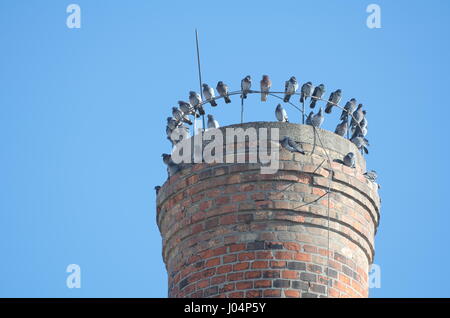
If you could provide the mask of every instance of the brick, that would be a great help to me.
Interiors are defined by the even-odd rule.
[[[285,268],[287,266],[287,262],[285,261],[270,261],[270,267],[273,268]]]
[[[273,287],[280,288],[289,288],[290,286],[290,280],[276,279],[273,283]]]
[[[315,282],[316,282],[317,278],[317,275],[315,274],[303,272],[300,274],[300,278],[302,281]]]
[[[287,298],[300,298],[301,295],[299,291],[295,290],[287,289],[289,290],[284,290],[284,293]]]
[[[248,290],[250,291],[246,291],[245,296],[247,298],[261,298],[262,296],[262,290]]]
[[[236,273],[231,273],[227,275],[227,280],[229,281],[233,281],[242,280],[243,278],[243,272],[238,272]]]
[[[252,269],[263,269],[268,268],[268,261],[254,261],[252,264]]]
[[[249,279],[260,278],[262,277],[262,272],[260,271],[247,271],[249,272],[245,272],[245,279]]]
[[[238,255],[238,259],[241,261],[248,260],[254,260],[255,258],[255,253],[253,252],[244,252],[246,253],[241,253]]]
[[[292,284],[292,288],[297,289],[304,291],[308,291],[309,289],[310,288],[308,283],[307,282],[299,281],[292,281],[291,286]]]
[[[264,250],[265,246],[265,242],[263,241],[255,241],[253,242],[247,243],[247,250],[251,251],[254,250]]]
[[[238,263],[233,266],[233,271],[238,271],[245,270],[249,268],[249,262],[240,262],[242,263]]]
[[[255,281],[254,282],[254,288],[267,288],[272,287],[272,281],[270,280],[257,280]]]
[[[230,245],[229,248],[230,252],[235,252],[245,250],[246,246],[245,244],[232,244],[234,245]]]
[[[205,262],[205,266],[207,267],[211,267],[216,266],[220,264],[220,257],[215,257],[217,258],[210,259]]]
[[[217,272],[218,274],[222,274],[227,273],[232,271],[232,266],[230,265],[225,265],[221,266],[217,268]]]
[[[302,262],[288,262],[288,269],[295,270],[306,270],[306,264]]]
[[[263,271],[263,278],[279,278],[280,276],[280,272],[276,270],[265,270],[267,271]]]
[[[297,279],[299,274],[297,271],[291,270],[283,270],[282,273],[282,278],[291,279]]]
[[[223,275],[219,276],[215,276],[211,278],[211,285],[214,285],[224,283],[226,280],[226,275]]]
[[[281,295],[281,290],[279,289],[267,289],[263,291],[263,297],[280,297]]]
[[[224,255],[223,258],[223,262],[224,264],[227,263],[235,262],[237,259],[237,255],[235,254],[232,254],[228,255]]]
[[[302,253],[299,252],[294,254],[294,259],[299,261],[310,262],[311,262],[312,258],[311,260],[311,256],[310,254]]]
[[[249,289],[253,288],[253,282],[251,281],[249,282],[240,282],[236,283],[236,289],[238,290]]]

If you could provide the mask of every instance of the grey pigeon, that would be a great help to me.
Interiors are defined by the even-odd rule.
[[[201,106],[202,100],[201,96],[197,93],[193,91],[190,91],[189,94],[189,99],[190,103],[194,108],[194,109],[199,111],[200,115],[204,115],[205,113],[205,112],[202,105]]]
[[[265,102],[267,99],[268,93],[271,87],[272,83],[268,75],[263,75],[261,82],[260,80],[261,97],[261,101]]]
[[[345,105],[340,117],[340,120],[347,120],[348,116],[351,115],[352,115],[356,108],[356,102],[357,102],[355,98],[353,98],[347,102],[346,105]]]
[[[373,170],[370,171],[363,174],[369,181],[376,182],[377,176],[377,172]]]
[[[353,132],[354,128],[354,127],[358,125],[364,117],[364,113],[362,109],[363,105],[361,104],[359,104],[357,108],[353,113],[351,119],[351,123],[350,125],[352,129]]]
[[[228,86],[221,81],[220,80],[217,84],[216,88],[220,96],[224,97],[225,103],[231,103],[231,100],[229,96],[228,97],[229,91],[229,90]]]
[[[252,76],[248,75],[243,79],[241,81],[241,87],[242,93],[241,98],[246,99],[247,97],[247,95],[251,88],[251,81],[252,83],[251,77]]]
[[[367,127],[365,127],[360,124],[361,125],[357,125],[353,127],[352,128],[352,132],[353,130],[352,137],[349,139],[352,139],[359,136],[365,137],[366,136],[368,131]]]
[[[289,80],[285,82],[285,90],[284,103],[289,102],[290,98],[297,90],[299,85],[295,77],[293,75]]]
[[[311,125],[315,127],[320,128],[324,121],[323,109],[321,108],[320,108],[318,113],[313,115],[311,118]]]
[[[314,108],[317,102],[317,100],[322,98],[325,92],[325,88],[324,84],[320,84],[319,86],[315,87],[311,99],[310,108]]]
[[[328,114],[332,112],[332,107],[335,105],[339,104],[340,101],[342,96],[342,91],[339,89],[334,92],[331,93],[326,106],[325,113],[329,113]]]
[[[192,125],[192,121],[189,120],[188,116],[184,114],[181,110],[176,107],[173,107],[172,110],[172,114],[174,119],[180,122],[182,122],[186,123],[190,125]]]
[[[300,144],[298,144],[288,136],[285,136],[281,141],[280,139],[280,144],[286,149],[292,152],[297,152],[302,154],[306,154],[305,153]]]
[[[220,127],[218,121],[214,119],[213,115],[208,114],[207,117],[208,118],[207,125],[208,128],[218,128]]]
[[[313,86],[311,82],[306,82],[308,83],[303,84],[301,88],[301,92],[300,103],[304,103],[308,97],[311,97],[311,93],[312,93]]]
[[[217,104],[214,99],[215,97],[214,89],[208,85],[204,83],[203,85],[202,83],[203,91],[203,96],[205,97],[206,101],[209,101],[212,107],[213,105],[213,107],[217,106]]]
[[[353,135],[354,136],[363,135],[361,136],[366,136],[368,131],[368,122],[366,118],[366,110],[361,110],[363,111],[360,113],[356,113],[355,111],[355,116],[353,116],[359,120],[359,122],[358,122],[354,119],[352,119],[351,124],[351,131]],[[362,113],[362,120],[361,118],[361,114]]]
[[[169,178],[170,177],[176,174],[180,169],[179,165],[173,162],[170,154],[162,154],[163,161],[167,166],[167,170]]]
[[[181,123],[172,117],[168,117],[167,120],[167,124],[170,129],[173,130],[181,124]]]
[[[359,150],[363,151],[367,154],[369,153],[367,148],[369,145],[369,141],[365,138],[362,136],[356,136],[351,139],[351,142],[355,144],[355,145]]]
[[[349,167],[354,168],[355,166],[355,156],[353,152],[350,152],[344,157],[343,161],[344,165]]]
[[[345,118],[342,122],[338,124],[335,130],[335,133],[343,138],[346,133],[347,133],[348,127],[348,122]]]
[[[161,186],[155,186],[154,188],[156,192],[156,195],[158,195],[161,188]]]
[[[285,110],[281,105],[282,104],[278,104],[276,108],[275,113],[277,120],[281,122],[289,122],[287,114]]]
[[[168,138],[172,143],[173,146],[183,140],[190,138],[190,135],[189,128],[183,125],[182,125],[172,130],[168,127],[166,127],[166,133],[168,137]]]
[[[200,117],[200,115],[195,112],[195,108],[189,103],[182,101],[178,101],[179,107],[182,112],[187,115],[195,115],[196,118]]]

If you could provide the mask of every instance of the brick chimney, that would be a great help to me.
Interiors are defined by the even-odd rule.
[[[281,148],[279,170],[273,174],[261,174],[259,163],[202,163],[187,165],[164,183],[157,198],[157,221],[163,240],[163,257],[168,273],[168,297],[368,297],[368,271],[374,257],[374,238],[379,221],[380,202],[377,184],[367,180],[363,175],[366,170],[365,160],[350,141],[331,132],[305,125],[275,122],[255,122],[219,128],[225,132],[225,128],[278,128],[280,137],[287,136],[302,144],[306,154],[293,153]],[[356,168],[349,168],[338,162],[329,162],[328,158],[341,160],[349,151],[356,154]]]

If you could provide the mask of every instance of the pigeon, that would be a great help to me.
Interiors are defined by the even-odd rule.
[[[190,125],[192,125],[192,121],[190,120],[189,120],[188,116],[184,114],[181,110],[176,107],[173,107],[172,110],[172,114],[174,119],[180,122],[182,122],[186,123]]]
[[[340,136],[343,137],[347,133],[348,127],[348,123],[347,119],[343,119],[341,123],[338,124],[335,130],[335,133]]]
[[[311,97],[312,89],[313,87],[311,82],[306,82],[308,83],[303,84],[301,88],[301,92],[300,103],[304,103],[308,97]]]
[[[181,124],[181,123],[172,117],[168,117],[167,120],[167,124],[170,129],[173,130]]]
[[[251,86],[251,77],[252,76],[248,75],[243,79],[241,81],[241,87],[242,93],[241,98],[245,99],[247,98],[247,94],[250,90]]]
[[[167,166],[167,170],[169,178],[170,177],[177,173],[180,169],[179,165],[173,162],[170,154],[162,154],[163,161]]]
[[[190,138],[190,135],[189,128],[183,125],[182,125],[172,130],[167,125],[166,129],[166,133],[169,140],[171,141],[172,145],[175,145],[183,140]]]
[[[363,174],[369,181],[376,182],[377,176],[377,172],[373,170],[370,171]]]
[[[368,131],[367,127],[364,127],[360,125],[357,125],[352,128],[353,133],[351,138],[349,139],[352,139],[359,136],[365,137],[366,136]]]
[[[208,114],[207,117],[208,117],[207,126],[209,128],[218,128],[220,127],[218,121],[214,119],[213,115]]]
[[[277,120],[281,122],[289,122],[287,114],[285,110],[281,105],[282,104],[278,104],[276,108],[275,113]]]
[[[194,108],[194,109],[199,111],[200,115],[204,115],[205,113],[205,112],[202,105],[201,106],[202,100],[201,96],[197,93],[193,91],[190,91],[189,94],[189,99],[190,103]]]
[[[313,113],[315,112],[311,111],[308,116],[306,120],[306,124],[308,125],[312,125],[312,124],[311,120],[313,115],[315,114]]]
[[[231,103],[231,100],[228,95],[229,91],[229,90],[228,86],[221,81],[219,81],[216,87],[217,90],[220,96],[224,97],[225,103]]]
[[[311,99],[310,108],[314,108],[318,99],[321,99],[325,92],[325,88],[324,84],[320,84],[319,86],[315,87],[315,88],[312,95]]]
[[[351,137],[351,142],[355,144],[355,145],[359,150],[363,151],[367,154],[369,153],[367,148],[369,145],[369,141],[365,138],[362,136],[356,136],[352,138]]]
[[[315,127],[320,128],[324,121],[323,109],[321,108],[320,108],[318,113],[313,115],[311,118],[311,125]]]
[[[367,130],[368,126],[367,116],[367,112],[365,109],[363,112],[363,116],[364,115],[362,120],[361,120],[359,124],[363,129],[366,128]]]
[[[203,94],[206,100],[210,102],[211,106],[215,107],[217,104],[214,99],[215,97],[214,89],[208,85],[204,83],[203,85],[202,83],[203,90]]]
[[[293,75],[289,80],[285,82],[285,92],[284,103],[289,102],[291,95],[292,95],[297,91],[298,87],[298,83],[295,77]]]
[[[195,115],[196,118],[200,117],[200,115],[195,112],[195,108],[189,103],[182,101],[178,101],[179,107],[182,112],[187,115]]]
[[[268,93],[267,93],[270,89],[272,84],[271,80],[270,80],[268,75],[263,75],[261,82],[260,80],[261,96],[261,101],[265,102],[267,99]]]
[[[354,130],[354,129],[362,120],[364,116],[364,113],[362,109],[363,105],[361,104],[359,104],[356,110],[353,112],[350,125],[352,129],[353,132]]]
[[[154,188],[156,192],[156,195],[158,195],[161,188],[161,186],[155,186]]]
[[[357,99],[353,98],[351,100],[346,103],[340,117],[340,120],[347,120],[348,116],[351,115],[352,115],[356,108],[356,100]]]
[[[331,93],[326,106],[325,113],[329,113],[328,114],[332,112],[332,107],[338,104],[339,104],[340,101],[342,96],[342,91],[339,89],[334,92]]]
[[[298,144],[288,136],[285,136],[281,141],[280,139],[280,144],[286,149],[292,152],[297,152],[302,154],[306,154],[305,153],[300,144]]]
[[[344,157],[343,161],[344,165],[349,167],[354,168],[355,166],[355,156],[353,152],[350,152]]]

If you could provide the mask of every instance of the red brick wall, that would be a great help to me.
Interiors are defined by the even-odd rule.
[[[161,189],[157,199],[157,222],[163,237],[163,258],[167,267],[170,297],[368,297],[368,270],[374,256],[374,237],[379,219],[379,200],[376,186],[363,178],[361,164],[355,170],[333,162],[331,169],[328,163],[323,163],[324,151],[316,145],[315,154],[309,155],[293,154],[284,150],[280,151],[281,166],[277,174],[261,175],[258,164],[196,164],[185,169],[168,180]],[[311,145],[303,144],[305,151],[311,151]],[[326,138],[330,132],[323,132],[322,138]],[[326,195],[330,181],[331,193]],[[345,144],[349,142],[340,137]]]

